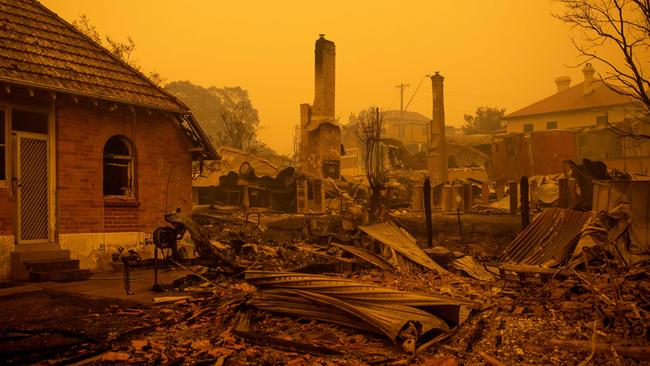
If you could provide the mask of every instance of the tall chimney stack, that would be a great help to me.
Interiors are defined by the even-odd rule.
[[[594,91],[595,85],[595,80],[594,76],[595,70],[591,63],[586,63],[583,69],[582,70],[584,77],[584,85],[583,83],[584,95],[586,95],[590,94]]]
[[[432,118],[430,125],[430,132],[427,159],[427,165],[428,171],[433,184],[448,182],[448,162],[445,133],[444,98],[443,85],[444,77],[437,72],[431,77],[433,101]]]
[[[321,33],[319,38],[315,44],[315,88],[313,108],[313,113],[315,116],[335,118],[335,46],[334,42],[324,39],[325,35]]]
[[[570,87],[571,82],[571,78],[568,76],[561,76],[557,78],[556,77],[555,81],[557,88],[557,93],[566,90]]]

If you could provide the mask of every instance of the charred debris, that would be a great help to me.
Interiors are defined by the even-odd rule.
[[[533,177],[509,186],[500,198],[499,186],[469,180],[455,185],[430,186],[431,216],[413,207],[394,206],[390,190],[383,191],[383,218],[369,222],[368,197],[360,187],[331,179],[322,180],[326,194],[319,212],[298,213],[272,209],[218,204],[200,206],[192,213],[175,212],[165,215],[168,225],[155,231],[156,258],[143,260],[136,252],[115,253],[114,260],[122,265],[127,293],[134,273],[142,268],[154,269],[152,289],[159,292],[151,305],[122,303],[110,306],[109,318],[122,325],[122,331],[104,335],[87,334],[82,327],[17,328],[4,330],[2,355],[11,364],[37,360],[36,353],[56,364],[83,362],[98,364],[350,364],[391,365],[416,364],[437,365],[480,364],[500,365],[531,364],[642,364],[650,362],[648,254],[648,181],[611,179],[606,170],[595,174],[584,166],[568,163],[579,188],[591,184],[592,191],[564,189],[566,177]],[[266,181],[274,188],[280,179],[287,188],[304,177],[294,171]],[[159,282],[157,274],[173,268],[184,272],[171,282]],[[528,195],[529,213],[524,212],[526,195],[511,199],[525,182],[533,186]],[[22,342],[40,337],[54,343],[23,349]],[[422,197],[422,185],[392,186],[410,191],[408,195]],[[529,215],[530,223],[521,229],[522,215]],[[431,220],[428,233],[425,217]]]

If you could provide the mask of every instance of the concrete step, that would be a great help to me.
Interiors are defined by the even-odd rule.
[[[90,271],[86,269],[65,269],[65,270],[34,272],[29,272],[29,280],[33,282],[66,282],[86,280],[90,277]]]
[[[14,251],[19,252],[23,252],[44,251],[54,251],[60,249],[58,243],[34,243],[32,244],[16,244]]]
[[[51,260],[42,260],[24,261],[23,263],[29,272],[45,272],[62,270],[75,269],[79,269],[79,259],[55,259]]]
[[[19,258],[21,262],[30,261],[53,260],[68,259],[70,256],[70,250],[65,250],[57,249],[55,250],[27,251],[14,251],[11,253],[13,257]]]
[[[19,280],[24,281],[29,280],[29,271],[24,262],[43,261],[49,261],[66,260],[70,258],[70,250],[59,250],[57,244],[53,244],[57,249],[51,249],[50,244],[37,244],[43,250],[31,250],[37,247],[32,247],[28,251],[21,243],[21,247],[11,252],[11,275],[13,280]]]

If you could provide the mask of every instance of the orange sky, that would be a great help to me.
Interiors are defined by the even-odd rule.
[[[555,89],[554,79],[560,75],[571,75],[574,84],[583,80],[579,69],[566,68],[578,61],[568,35],[568,27],[549,15],[558,6],[547,0],[420,1],[348,0],[309,1],[119,0],[41,0],[45,5],[70,22],[85,13],[102,33],[120,39],[130,35],[137,44],[136,57],[145,70],[157,70],[167,81],[186,80],[204,86],[240,86],[248,90],[261,119],[260,139],[281,153],[292,153],[292,127],[299,123],[299,103],[313,103],[313,47],[320,32],[337,45],[337,76],[336,107],[341,123],[346,123],[350,114],[371,105],[394,109],[399,109],[399,96],[395,86],[402,82],[412,85],[406,92],[407,101],[424,75],[439,71],[445,78],[446,119],[448,124],[461,126],[464,115],[483,105],[504,107],[510,112],[553,93]],[[408,109],[431,116],[431,81],[426,80]]]

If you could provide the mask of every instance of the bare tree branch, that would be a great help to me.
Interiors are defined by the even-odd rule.
[[[575,31],[579,31],[579,37],[571,37],[574,46],[584,59],[580,64],[595,61],[604,65],[607,69],[599,78],[611,90],[619,94],[630,98],[639,109],[642,116],[637,120],[650,125],[650,81],[643,68],[650,50],[650,0],[556,0],[565,7],[564,13],[554,16],[565,23],[570,24]],[[614,131],[627,137],[632,137],[633,133],[612,127]],[[603,52],[612,49],[617,51],[614,57]],[[647,139],[647,134],[638,134],[638,138]],[[639,111],[628,111],[636,118]]]

